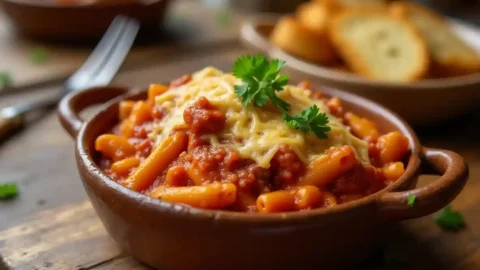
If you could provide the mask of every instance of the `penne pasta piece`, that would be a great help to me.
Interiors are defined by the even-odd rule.
[[[331,147],[326,155],[324,155],[311,162],[311,163],[307,168],[306,174],[300,178],[299,185],[313,185],[319,187],[324,187],[330,183],[345,172],[352,168],[358,162],[353,149],[349,146],[341,146],[339,147]]]
[[[345,118],[347,122],[347,125],[351,127],[352,133],[358,137],[364,140],[373,142],[377,141],[379,136],[379,132],[377,128],[375,123],[368,119],[360,117],[352,113],[346,113]]]
[[[405,156],[409,149],[409,143],[407,138],[397,131],[396,131],[383,135],[378,139],[377,146],[379,150],[379,160],[382,165],[392,162],[398,161]]]
[[[188,166],[186,169],[188,176],[192,181],[195,185],[202,185],[204,182],[209,180],[207,176],[203,173],[202,172],[198,167],[194,166]]]
[[[153,109],[151,105],[144,101],[138,101],[133,104],[130,112],[128,118],[124,119],[121,123],[119,127],[120,132],[122,136],[129,138],[134,137],[134,127],[143,124],[144,122],[152,120],[152,115]]]
[[[155,97],[166,92],[170,88],[166,85],[158,84],[151,84],[148,89],[148,99],[147,99],[150,104],[155,104]]]
[[[165,181],[166,186],[171,187],[186,186],[188,183],[189,178],[185,169],[183,166],[174,166],[169,168],[166,174]]]
[[[140,161],[136,156],[128,158],[121,160],[120,160],[112,164],[111,169],[114,172],[119,175],[124,176],[128,176],[132,170],[133,169],[139,166]]]
[[[133,107],[132,112],[130,115],[130,122],[131,120],[134,125],[140,125],[148,121],[152,120],[152,109],[153,109],[151,105],[144,101],[138,101]]]
[[[258,197],[256,202],[257,208],[260,213],[271,213],[291,211],[295,210],[295,196],[292,191],[282,190],[272,192],[263,194]]]
[[[179,203],[189,205],[193,207],[208,209],[223,209],[233,204],[236,199],[236,186],[231,183],[224,183],[216,182],[214,183],[202,186],[176,187],[159,187],[153,190],[150,194],[150,196],[156,198],[172,203]]]
[[[323,203],[322,207],[332,207],[337,205],[338,203],[336,198],[334,194],[330,192],[323,192]]]
[[[119,127],[120,133],[123,136],[127,138],[129,138],[133,137],[134,131],[134,125],[130,119],[131,118],[128,118],[121,122],[121,123]]]
[[[175,132],[173,135],[165,139],[162,143],[152,150],[152,153],[144,160],[133,174],[123,182],[124,185],[133,190],[138,191],[142,191],[149,187],[156,179],[160,175],[166,170],[171,162],[178,158],[179,155],[187,148],[188,138],[185,132]]]
[[[126,100],[128,101],[124,101],[120,102],[119,107],[119,120],[122,121],[128,118],[130,115],[133,109],[135,102],[136,101],[132,101]]]
[[[386,179],[389,180],[394,181],[400,178],[403,174],[405,172],[404,165],[402,162],[393,162],[385,165],[382,169],[383,174]]]
[[[310,186],[305,186],[297,187],[294,189],[295,197],[295,206],[296,210],[300,210],[317,208],[321,203],[323,195],[319,188],[318,187],[309,185]]]
[[[132,109],[132,111],[129,117],[129,120],[135,125],[140,125],[147,121],[153,120],[152,119],[152,111],[153,109],[151,105],[144,101],[139,101],[137,102],[136,102]]]
[[[105,156],[109,158],[114,161],[117,161],[133,155],[135,154],[136,150],[134,146],[124,137],[111,134],[105,134],[98,137],[95,141],[95,149],[100,152]]]
[[[302,186],[293,188],[292,190],[281,190],[263,194],[258,197],[257,202],[257,208],[259,212],[264,213],[286,212],[287,211],[310,209],[318,207],[321,205],[323,197],[322,193],[317,187],[313,186]]]

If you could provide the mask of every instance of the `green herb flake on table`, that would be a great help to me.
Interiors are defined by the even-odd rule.
[[[48,58],[48,52],[45,48],[39,47],[35,48],[31,51],[30,59],[31,58],[32,63],[37,64],[43,64]]]
[[[450,205],[449,205],[444,208],[435,214],[434,215],[433,217],[436,223],[444,229],[447,230],[457,231],[465,226],[465,223],[463,215],[460,212],[452,210]]]
[[[2,88],[10,86],[12,83],[12,78],[9,72],[0,72],[0,88]]]
[[[0,184],[0,199],[4,200],[6,199],[10,199],[16,197],[18,194],[18,189],[16,184],[12,183],[3,183],[5,184]]]

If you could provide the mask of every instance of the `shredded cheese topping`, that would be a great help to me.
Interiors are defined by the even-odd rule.
[[[164,118],[154,124],[154,129],[149,135],[157,144],[161,143],[175,126],[184,124],[183,116],[184,110],[193,104],[199,97],[204,96],[221,111],[225,114],[227,121],[225,127],[220,133],[204,135],[203,139],[215,146],[221,146],[237,150],[242,158],[254,160],[258,165],[264,168],[269,168],[271,160],[281,145],[288,145],[304,163],[308,163],[322,155],[332,146],[350,145],[355,151],[358,159],[363,163],[369,164],[368,151],[368,146],[366,142],[352,135],[347,127],[343,125],[339,119],[330,114],[325,104],[320,100],[315,100],[310,97],[311,91],[294,86],[288,85],[281,91],[276,93],[280,98],[291,104],[290,114],[297,114],[307,107],[315,104],[319,107],[321,112],[327,113],[331,130],[328,134],[328,139],[321,139],[312,134],[307,134],[290,127],[283,121],[281,112],[270,103],[260,108],[251,104],[244,107],[234,92],[234,85],[241,84],[241,80],[228,73],[224,73],[212,67],[207,67],[193,75],[190,82],[177,88],[168,91],[156,97],[156,104],[162,106],[167,113]]]

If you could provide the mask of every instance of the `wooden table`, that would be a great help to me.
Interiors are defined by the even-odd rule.
[[[73,151],[73,142],[61,128],[54,113],[50,111],[42,115],[23,132],[0,145],[0,182],[17,182],[21,193],[16,199],[0,202],[0,258],[0,269],[149,269],[121,251],[107,234],[87,199],[76,170]],[[378,254],[355,269],[480,269],[480,185],[477,180],[480,176],[480,110],[468,116],[439,126],[417,129],[423,144],[434,147],[444,147],[461,153],[470,165],[470,180],[462,194],[454,201],[453,207],[463,212],[467,225],[465,229],[454,233],[442,231],[429,216],[399,224],[385,246]],[[152,47],[147,50],[135,49],[138,54],[150,58],[141,66],[143,56],[133,60],[138,64],[127,64],[115,79],[115,83],[136,86],[146,85],[151,82],[162,82],[208,65],[213,65],[228,71],[234,59],[240,55],[249,51],[238,43],[236,36],[238,24],[236,20],[230,28],[224,28],[214,24],[202,25],[205,36]],[[22,100],[43,97],[61,89],[59,83],[51,83],[42,87],[34,86],[42,84],[32,76],[23,81],[37,91],[0,98],[0,106]],[[180,2],[173,10],[184,10],[195,9],[198,18],[212,16],[212,11],[202,8],[193,2]],[[430,181],[436,177],[424,175],[419,184]],[[48,73],[60,76],[60,71]]]

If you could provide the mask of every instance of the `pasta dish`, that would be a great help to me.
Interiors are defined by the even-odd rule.
[[[133,190],[167,202],[184,204],[197,208],[266,213],[296,211],[333,206],[355,200],[379,191],[402,175],[405,167],[402,160],[409,150],[409,140],[397,131],[381,134],[373,121],[344,110],[341,100],[335,97],[326,97],[306,81],[296,86],[287,84],[288,78],[277,73],[284,64],[277,60],[270,61],[259,57],[243,57],[236,62],[232,73],[225,73],[212,67],[208,67],[191,75],[186,75],[166,85],[153,84],[149,87],[147,100],[133,101],[122,101],[119,105],[119,124],[109,133],[98,136],[94,148],[103,155],[98,164],[106,174],[119,183]]]

